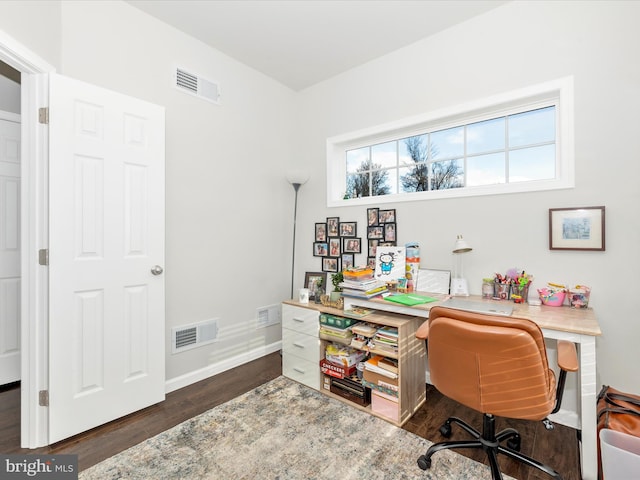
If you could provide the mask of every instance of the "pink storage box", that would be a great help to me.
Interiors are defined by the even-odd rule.
[[[371,407],[373,412],[396,422],[399,422],[399,409],[398,398],[391,396],[379,391],[372,389],[371,398]]]

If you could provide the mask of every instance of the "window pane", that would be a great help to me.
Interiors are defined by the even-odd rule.
[[[411,166],[417,163],[427,161],[427,146],[428,138],[426,134],[423,135],[415,136],[399,140],[399,165],[404,166]]]
[[[467,153],[468,155],[498,150],[505,149],[505,118],[497,118],[467,125]]]
[[[555,145],[546,145],[544,146],[522,149],[511,151],[509,155],[509,182],[518,182],[551,179],[555,178]]]
[[[440,162],[436,162],[431,165],[432,170],[431,185],[431,190],[439,190],[455,188],[459,188],[464,186],[464,171],[462,158],[456,160],[452,160]]]
[[[393,168],[388,170],[378,170],[373,172],[372,177],[372,195],[375,196],[393,194],[398,194],[397,183],[397,169]]]
[[[347,178],[347,190],[346,195],[350,198],[354,198],[365,197],[370,196],[369,183],[370,173],[366,173],[362,174],[349,175]]]
[[[509,116],[509,143],[510,147],[537,144],[547,142],[555,142],[555,106],[545,108],[531,111]]]
[[[395,167],[397,164],[397,141],[393,141],[372,146],[372,162],[373,168],[384,168]]]
[[[430,148],[431,157],[435,160],[442,160],[452,158],[461,157],[464,153],[464,127],[455,127],[431,133],[430,138],[431,143]]]
[[[407,192],[428,191],[428,165],[425,163],[421,163],[412,167],[408,167],[399,169],[400,181],[399,187],[401,192]]]
[[[369,147],[363,147],[363,148],[352,150],[346,152],[346,160],[347,173],[352,173],[363,170],[363,165],[368,165],[369,155]]]
[[[467,186],[490,185],[504,183],[506,182],[505,160],[505,153],[499,153],[469,157],[467,160]]]

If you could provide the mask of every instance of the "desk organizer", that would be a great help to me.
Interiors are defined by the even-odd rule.
[[[551,290],[547,288],[538,289],[538,294],[543,305],[554,306],[562,306],[564,302],[566,294],[565,290]]]
[[[569,294],[569,298],[571,307],[576,308],[587,308],[588,306],[590,295],[591,288],[589,287],[577,285],[574,289],[570,289]]]

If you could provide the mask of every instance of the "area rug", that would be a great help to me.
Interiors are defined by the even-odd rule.
[[[294,480],[362,480],[429,479],[448,480],[491,479],[489,468],[451,451],[442,451],[434,456],[431,470],[421,471],[415,460],[426,451],[430,442],[382,420],[281,376],[245,394],[174,427],[80,473],[81,480],[150,479],[174,480],[181,479],[214,479],[218,480],[253,479]]]

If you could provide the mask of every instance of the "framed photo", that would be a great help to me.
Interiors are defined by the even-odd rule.
[[[326,292],[327,284],[327,272],[306,272],[305,275],[304,288],[309,288],[309,298],[315,300],[317,290],[320,285]]]
[[[323,272],[330,272],[335,273],[339,271],[339,265],[340,259],[338,258],[334,258],[328,257],[322,259],[322,268]]]
[[[388,223],[395,223],[396,221],[396,210],[394,209],[390,209],[386,210],[379,210],[379,224]]]
[[[372,268],[370,269],[375,269],[376,261],[376,257],[368,257],[367,260],[367,267]]]
[[[328,256],[333,257],[340,257],[341,253],[341,240],[338,236],[334,238],[329,238],[328,247],[329,245],[329,252]]]
[[[375,239],[384,240],[384,227],[382,226],[370,226],[372,227],[368,227],[367,236],[368,239]]]
[[[605,251],[605,206],[570,208],[563,208],[549,209],[549,250],[586,250]]]
[[[331,237],[335,237],[339,235],[339,217],[328,217],[326,222],[327,228],[327,236]]]
[[[361,238],[343,238],[342,252],[347,253],[361,253]]]
[[[376,254],[376,250],[378,246],[380,241],[377,239],[368,239],[368,257],[375,257]]]
[[[327,240],[327,227],[326,223],[315,223],[315,241],[318,242],[326,242]]]
[[[328,254],[328,243],[324,242],[314,242],[313,245],[313,256],[320,257],[326,257]]]
[[[395,242],[396,240],[396,223],[387,223],[385,224],[384,225],[384,241],[387,242]]]
[[[379,209],[377,208],[368,208],[367,211],[367,218],[368,226],[376,226],[378,225],[379,217]]]
[[[354,254],[350,253],[346,253],[341,255],[341,259],[342,269],[346,269],[354,266]]]
[[[356,237],[357,222],[339,222],[339,236],[344,237]]]

